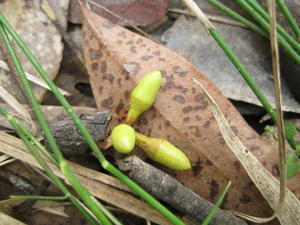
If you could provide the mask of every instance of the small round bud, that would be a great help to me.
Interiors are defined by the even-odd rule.
[[[135,139],[136,141],[135,133],[134,129],[130,126],[125,124],[121,124],[113,128],[111,136],[112,144],[116,151],[120,152],[121,153],[128,153],[132,151],[135,145]]]

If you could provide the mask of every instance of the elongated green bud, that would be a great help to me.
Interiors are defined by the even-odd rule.
[[[191,168],[191,166],[189,160],[185,154],[179,149],[166,140],[158,138],[151,138],[143,135],[137,132],[136,133],[136,144],[145,151],[148,156],[155,161],[175,170],[186,170]]]
[[[135,145],[136,138],[134,129],[130,126],[125,124],[121,124],[113,128],[111,136],[112,144],[116,151],[120,152],[121,153],[128,153],[132,151]]]
[[[131,124],[137,120],[137,119],[142,113],[150,108],[154,102],[158,92],[159,91],[162,79],[162,76],[160,71],[154,71],[146,74],[136,87],[132,92],[131,95],[130,104],[130,108],[127,115],[126,122],[129,124]]]

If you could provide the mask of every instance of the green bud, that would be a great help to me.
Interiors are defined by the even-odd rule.
[[[137,119],[142,113],[150,108],[154,102],[158,92],[159,91],[162,79],[162,76],[160,71],[154,71],[146,74],[136,87],[132,92],[131,95],[130,104],[130,108],[127,115],[126,122],[129,124],[131,124],[137,120]]]
[[[120,152],[121,153],[128,153],[132,151],[135,145],[135,139],[136,141],[135,133],[134,129],[130,126],[125,124],[121,124],[113,128],[111,136],[112,144],[116,151]]]
[[[136,144],[145,151],[148,156],[155,161],[166,166],[175,170],[186,170],[191,168],[191,166],[189,160],[185,154],[179,149],[166,140],[158,138],[152,138],[148,137],[136,132]]]

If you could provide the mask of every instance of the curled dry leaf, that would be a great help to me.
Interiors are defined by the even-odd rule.
[[[125,119],[129,106],[129,97],[131,91],[142,77],[149,71],[160,70],[163,76],[162,86],[153,107],[142,115],[135,125],[136,129],[148,136],[165,138],[183,150],[193,165],[191,170],[180,172],[172,172],[173,176],[200,195],[211,201],[215,201],[218,195],[230,180],[233,184],[224,203],[224,208],[228,208],[259,216],[268,216],[272,214],[272,210],[249,177],[242,165],[232,152],[225,142],[203,92],[190,78],[195,77],[216,101],[233,131],[247,148],[249,154],[255,155],[262,165],[278,179],[277,160],[278,162],[277,151],[260,138],[248,125],[232,105],[220,92],[212,82],[196,68],[184,59],[173,52],[149,40],[131,32],[102,18],[82,7],[84,15],[84,54],[96,102],[99,110],[113,110],[112,127],[121,122]],[[299,175],[289,180],[289,186],[296,196],[300,197]]]

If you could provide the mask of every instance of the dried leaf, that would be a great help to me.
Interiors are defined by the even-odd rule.
[[[141,78],[149,71],[160,70],[164,79],[163,84],[153,108],[142,115],[135,127],[139,131],[149,136],[166,138],[185,152],[192,164],[192,170],[181,172],[172,172],[175,177],[198,194],[211,201],[215,201],[216,197],[225,186],[230,179],[233,185],[227,196],[224,207],[260,216],[267,216],[273,214],[271,209],[251,180],[241,164],[226,144],[203,92],[190,78],[194,77],[200,81],[204,87],[216,101],[236,135],[249,150],[249,154],[253,154],[268,171],[278,178],[277,163],[277,152],[257,135],[248,125],[232,105],[220,92],[212,82],[198,70],[184,59],[173,52],[149,40],[131,32],[106,20],[83,8],[84,16],[84,53],[96,102],[99,110],[112,110],[114,114],[111,125],[113,126],[124,121],[128,108],[130,92]],[[300,194],[299,175],[289,180],[289,187],[299,198]]]

